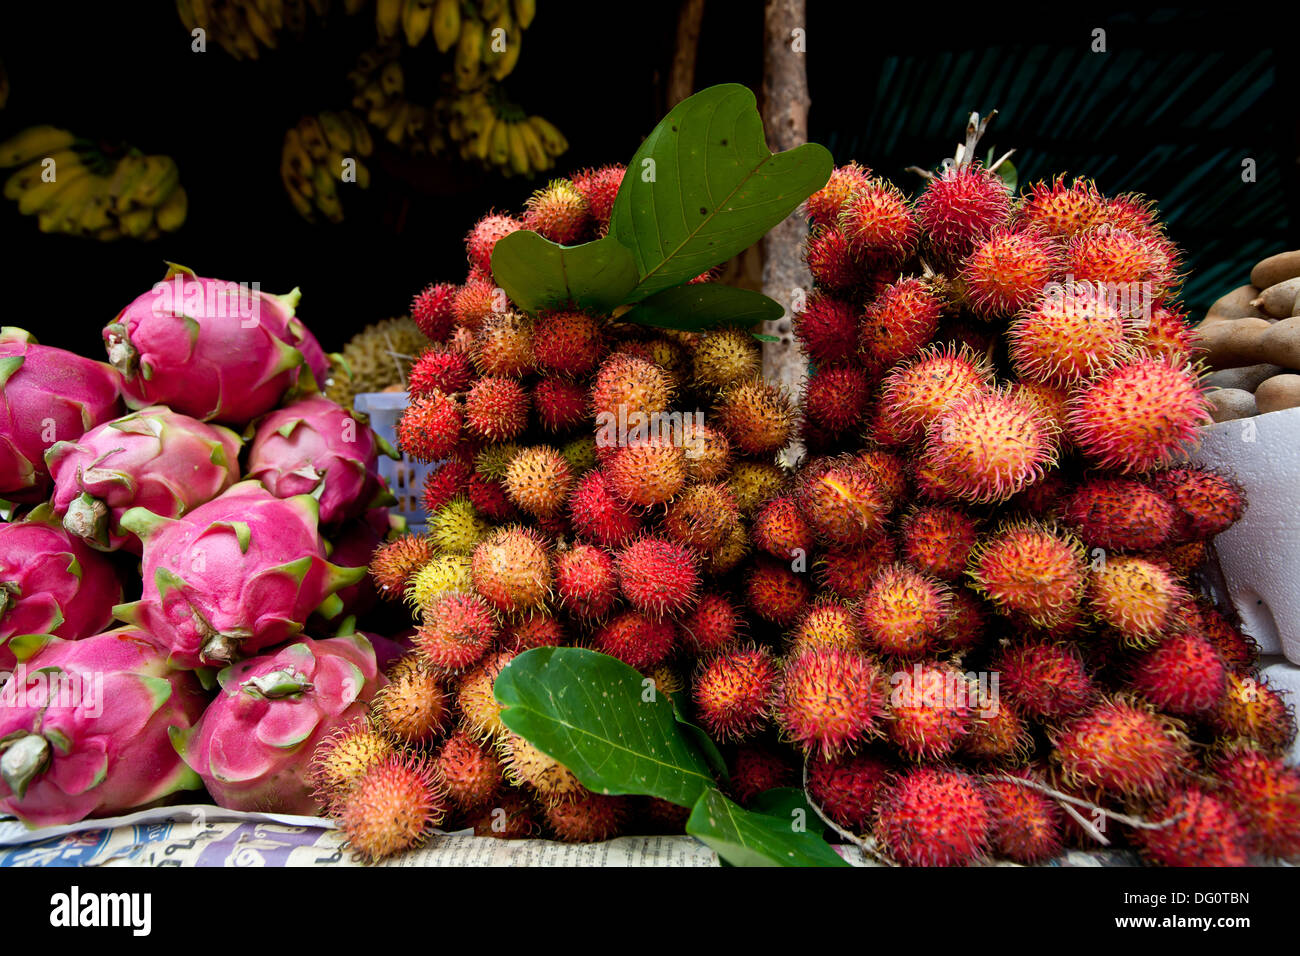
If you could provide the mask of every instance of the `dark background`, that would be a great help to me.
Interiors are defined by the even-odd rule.
[[[5,4],[0,12],[0,50],[12,87],[8,108],[0,112],[0,139],[36,122],[65,126],[77,134],[175,157],[191,202],[183,230],[150,243],[45,236],[7,200],[0,202],[6,294],[3,324],[25,326],[44,341],[97,355],[99,330],[119,308],[162,276],[165,258],[207,274],[282,291],[298,284],[305,293],[299,313],[331,350],[369,322],[405,312],[412,293],[428,281],[464,279],[463,233],[489,206],[516,210],[538,184],[476,171],[456,162],[414,162],[376,150],[372,188],[346,195],[343,225],[310,225],[298,217],[283,193],[278,171],[283,132],[305,113],[347,107],[352,93],[344,75],[373,40],[372,13],[348,19],[340,11],[257,61],[235,61],[215,44],[195,55],[171,2]],[[1090,174],[1108,192],[1141,190],[1158,199],[1193,271],[1184,293],[1194,312],[1246,279],[1251,265],[1265,254],[1300,245],[1300,210],[1297,63],[1286,25],[1261,9],[1176,10],[1113,4],[1059,4],[1046,9],[984,4],[964,10],[809,0],[808,63],[812,101],[810,138],[830,146],[839,164],[855,157],[912,191],[917,181],[906,165],[930,166],[953,151],[970,109],[1001,109],[986,144],[1015,148],[1022,182],[1064,171]],[[513,98],[556,123],[573,145],[556,172],[627,159],[665,110],[664,89],[676,29],[676,4],[541,0],[518,67],[505,83]],[[761,86],[762,4],[757,0],[707,0],[695,87],[730,80]],[[1258,183],[1242,184],[1240,162],[1250,156],[1258,163]],[[1093,28],[1106,29],[1108,53],[1090,52]],[[427,39],[414,56],[437,56]]]

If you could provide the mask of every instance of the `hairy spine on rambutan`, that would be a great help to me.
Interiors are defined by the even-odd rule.
[[[1009,220],[1012,208],[1012,194],[1000,176],[977,163],[954,164],[929,181],[925,191],[916,203],[916,217],[928,244],[941,258],[956,263],[968,254],[975,243],[987,237]]]
[[[776,715],[787,738],[809,754],[832,758],[878,732],[885,701],[883,677],[877,665],[863,653],[832,649],[812,649],[786,660],[775,697]]]
[[[768,722],[769,701],[778,675],[777,665],[766,651],[760,648],[743,648],[725,652],[702,662],[693,682],[693,698],[700,721],[714,738],[722,741],[743,740],[759,732]]]
[[[1070,784],[1094,787],[1123,797],[1156,794],[1186,767],[1190,747],[1181,724],[1140,704],[1119,699],[1102,701],[1093,710],[1068,722],[1051,734],[1057,761]]]
[[[374,862],[422,844],[446,816],[446,796],[437,781],[436,767],[426,757],[395,753],[369,769],[341,804],[337,819],[349,847],[357,857]]]
[[[455,315],[453,307],[458,289],[453,283],[435,283],[427,286],[413,298],[411,306],[411,316],[417,327],[433,342],[442,342],[448,337],[455,319]]]
[[[919,658],[934,648],[950,610],[951,593],[947,585],[904,564],[886,566],[870,582],[858,608],[857,624],[866,641],[882,654],[904,659]]]
[[[954,768],[926,766],[906,772],[881,798],[874,833],[890,855],[903,864],[913,866],[947,866],[967,864],[983,855],[988,845],[992,821],[984,792],[978,778]]]

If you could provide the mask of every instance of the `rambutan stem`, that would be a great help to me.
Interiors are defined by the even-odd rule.
[[[1004,162],[1008,160],[1017,150],[1014,148],[1009,150],[988,167],[990,172],[996,172],[997,168]]]
[[[956,164],[960,167],[968,167],[975,162],[975,150],[979,141],[985,133],[989,124],[999,112],[993,109],[986,117],[981,118],[978,112],[972,112],[967,127],[965,143],[959,146],[955,158]]]
[[[838,825],[827,816],[812,796],[808,788],[808,763],[806,757],[803,766],[803,775],[802,784],[806,801],[825,825],[844,839],[857,846],[865,854],[885,866],[895,867],[899,865],[869,842],[860,838]]]
[[[1166,828],[1181,820],[1187,813],[1184,811],[1162,820],[1154,822],[1109,810],[1083,799],[1066,794],[1033,780],[1006,775],[991,778],[1000,782],[1011,782],[1037,791],[1064,803],[1084,808],[1138,829],[1157,830]],[[1109,843],[1093,826],[1085,821],[1076,812],[1071,814],[1104,843]],[[1064,809],[1068,811],[1072,808],[1067,805]]]
[[[907,166],[905,171],[917,174],[928,180],[937,180],[938,178],[934,173],[926,169],[916,166]]]

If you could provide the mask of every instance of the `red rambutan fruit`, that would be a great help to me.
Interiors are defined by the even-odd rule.
[[[834,549],[827,551],[820,556],[817,570],[819,586],[846,600],[859,600],[866,592],[868,586],[880,570],[898,559],[894,539],[883,536],[863,547],[846,549]]]
[[[762,619],[786,628],[794,623],[810,599],[810,588],[801,575],[797,574],[784,565],[768,559],[761,559],[749,569],[746,585],[746,596],[749,607]]]
[[[510,378],[498,377],[484,377],[475,382],[468,392],[465,404],[465,423],[469,433],[491,441],[503,441],[518,437],[527,427],[529,407],[529,396],[520,383]]]
[[[1147,652],[1136,662],[1131,679],[1133,688],[1162,710],[1176,716],[1190,716],[1208,711],[1218,704],[1226,691],[1226,670],[1221,658],[1208,641],[1190,632],[1178,632],[1165,637],[1158,646]]]
[[[504,295],[498,298],[498,289],[492,282],[482,279],[471,279],[459,287],[452,302],[452,309],[455,325],[474,332],[482,325],[485,319],[495,311],[499,305],[505,308]]]
[[[991,847],[994,854],[1022,864],[1043,863],[1057,856],[1063,849],[1063,812],[1056,802],[1042,793],[1007,780],[994,777],[984,779],[984,789],[992,819]],[[1023,773],[1026,778],[1033,779],[1027,771]]]
[[[1047,284],[1058,278],[1064,265],[1064,257],[1058,244],[1047,236],[1036,233],[1001,229],[977,245],[965,261],[961,274],[967,298],[976,314],[985,319],[1013,316],[1036,301]]]
[[[696,423],[692,427],[684,451],[688,476],[691,480],[701,482],[717,482],[726,479],[732,466],[730,442],[724,433],[713,427]],[[737,504],[745,510],[738,499]],[[732,488],[733,496],[736,489]]]
[[[1097,381],[1077,391],[1071,399],[1068,421],[1069,436],[1087,457],[1103,468],[1142,472],[1173,462],[1195,441],[1197,427],[1210,423],[1209,405],[1192,369],[1174,367],[1159,359],[1140,359],[1119,366],[1103,374]]]
[[[539,647],[558,647],[567,644],[567,636],[563,626],[558,619],[548,614],[534,614],[513,623],[503,629],[499,642],[502,648],[516,653]]]
[[[913,439],[952,404],[972,394],[985,391],[992,385],[992,372],[986,360],[965,348],[949,347],[929,347],[919,355],[894,368],[883,380],[881,388],[881,410],[887,430],[899,438],[895,444]]]
[[[449,283],[435,283],[427,286],[413,298],[411,306],[412,319],[421,332],[433,342],[443,342],[451,331],[455,316],[453,306],[458,290],[456,285]]]
[[[475,473],[469,478],[467,492],[469,499],[475,510],[490,520],[497,522],[504,522],[517,518],[517,511],[507,496],[504,486],[500,480],[487,479]]]
[[[708,555],[719,549],[739,526],[741,519],[734,497],[724,484],[697,484],[690,486],[669,505],[663,519],[663,530],[673,541],[694,550],[702,555]]]
[[[1161,564],[1143,557],[1130,555],[1111,555],[1103,562],[1092,567],[1089,576],[1088,603],[1098,619],[1118,632],[1124,641],[1135,646],[1148,646],[1169,628],[1179,607],[1189,595],[1168,568]]]
[[[467,390],[474,377],[474,370],[468,358],[463,354],[444,348],[432,348],[424,351],[413,365],[408,378],[408,392],[413,397],[422,397],[436,390],[449,395]]]
[[[955,584],[951,589],[949,612],[940,632],[938,645],[941,651],[957,652],[981,646],[988,624],[988,617],[985,606],[973,591],[967,587]]]
[[[531,371],[535,364],[533,349],[533,327],[531,319],[511,311],[495,312],[486,315],[476,331],[470,354],[475,367],[481,375],[519,378]]]
[[[1067,239],[1103,221],[1106,213],[1106,201],[1090,180],[1077,179],[1067,187],[1062,174],[1050,182],[1040,182],[1032,184],[1018,211],[1017,222],[1026,227],[1057,238]]]
[[[616,197],[625,174],[625,167],[620,164],[612,164],[594,169],[584,169],[574,174],[571,178],[574,188],[585,200],[590,214],[597,226],[603,228],[608,226]]]
[[[934,648],[949,611],[951,590],[942,583],[902,563],[884,567],[870,582],[859,606],[856,623],[868,644],[884,654],[905,659],[913,659],[922,656]]]
[[[1008,331],[1010,359],[1017,374],[1027,379],[1058,386],[1068,386],[1083,381],[1089,381],[1118,362],[1125,352],[1126,323],[1113,306],[1089,284],[1054,289],[1041,296],[1021,315],[1013,321]]]
[[[433,513],[440,509],[454,498],[467,492],[473,471],[473,466],[462,456],[458,454],[440,463],[427,474],[422,491],[423,500],[426,511]],[[478,510],[483,511],[475,502],[475,506]]]
[[[1000,687],[1010,698],[1017,710],[1026,716],[1038,719],[1063,717],[1081,713],[1095,697],[1095,691],[1085,663],[1076,646],[1068,642],[1037,638],[1005,647],[995,660],[993,669],[1000,674]]]
[[[506,613],[535,610],[544,606],[550,596],[553,579],[551,556],[547,547],[536,533],[519,527],[509,527],[496,530],[475,548],[471,560],[471,575],[475,589],[493,608]]]
[[[630,815],[630,806],[626,797],[597,794],[583,788],[576,793],[547,798],[542,801],[543,816],[548,827],[560,841],[571,843],[601,842],[615,838],[621,833]]]
[[[433,390],[412,400],[398,421],[396,435],[400,449],[418,461],[431,462],[448,457],[459,443],[463,414],[459,403],[449,395]]]
[[[604,467],[607,488],[617,499],[631,506],[643,508],[668,502],[682,490],[686,483],[686,458],[682,447],[658,435],[647,438],[630,439],[627,444],[616,449]],[[601,447],[599,438],[596,446]]]
[[[954,262],[964,258],[976,243],[986,238],[1009,221],[1012,208],[1012,196],[1001,177],[978,164],[952,166],[930,181],[916,204],[916,218],[929,245],[941,258]]]
[[[1285,765],[1282,760],[1250,747],[1237,746],[1230,748],[1212,763],[1211,768],[1218,780],[1218,792],[1238,814],[1247,829],[1252,849],[1265,857],[1286,860],[1300,859],[1300,768]]]
[[[874,372],[884,371],[903,359],[913,356],[933,340],[939,326],[943,304],[926,281],[915,277],[902,279],[888,286],[864,311],[858,329],[859,349],[867,368]]]
[[[866,271],[861,261],[850,247],[848,240],[840,227],[814,227],[807,240],[804,251],[804,257],[815,283],[833,292],[840,292],[851,289],[864,280]]]
[[[918,225],[912,211],[900,190],[883,178],[873,177],[848,196],[841,207],[838,224],[854,254],[865,262],[880,265],[890,265],[902,262],[915,250],[918,234]]]
[[[1186,601],[1177,611],[1176,618],[1184,628],[1206,639],[1216,650],[1229,670],[1238,673],[1244,673],[1253,669],[1257,661],[1258,647],[1252,638],[1233,625],[1211,604],[1202,597]]]
[[[492,252],[498,240],[523,227],[521,223],[510,215],[489,212],[474,225],[466,236],[467,258],[472,265],[490,274]]]
[[[1197,334],[1188,322],[1186,314],[1181,307],[1161,301],[1154,304],[1134,321],[1138,334],[1134,344],[1137,349],[1149,356],[1179,367],[1187,365],[1199,348]]]
[[[678,643],[679,638],[676,626],[670,621],[653,619],[635,611],[628,611],[617,615],[594,633],[592,645],[596,650],[619,659],[630,666],[642,670],[658,665],[669,657]]]
[[[551,432],[569,432],[584,422],[588,413],[588,392],[582,385],[567,380],[554,378],[543,378],[534,386],[533,401],[539,424]]]
[[[449,705],[440,677],[418,657],[410,655],[391,670],[389,683],[378,691],[371,703],[371,713],[377,728],[400,743],[407,745],[421,745],[436,739],[441,733],[449,718]]]
[[[556,590],[562,606],[572,614],[586,618],[603,618],[612,608],[618,592],[616,575],[613,560],[605,550],[587,544],[579,544],[557,555],[555,562]]]
[[[474,836],[501,839],[523,839],[540,833],[539,810],[534,802],[517,789],[503,789],[495,799],[495,805],[473,821]]]
[[[1070,721],[1051,734],[1056,758],[1067,781],[1072,785],[1095,787],[1112,794],[1126,796],[1153,795],[1159,792],[1187,766],[1189,744],[1179,723],[1140,704],[1123,700],[1104,700],[1087,713]]]
[[[822,438],[829,441],[860,426],[868,407],[872,389],[870,378],[863,369],[851,366],[818,369],[807,378],[803,387],[802,407],[805,417],[805,426]]]
[[[795,500],[802,515],[818,539],[837,549],[847,549],[865,544],[881,534],[891,503],[882,490],[865,470],[846,458],[828,458],[815,461],[803,470],[795,489]]]
[[[496,618],[479,596],[460,593],[451,593],[441,597],[430,607],[424,611],[423,619],[411,642],[425,660],[440,671],[455,673],[466,669],[479,661],[484,656],[497,634],[498,628]]]
[[[851,160],[847,165],[834,168],[826,185],[807,199],[804,204],[805,213],[815,225],[824,225],[836,222],[844,204],[850,197],[868,186],[871,175],[871,170]]]
[[[1225,694],[1210,715],[1210,723],[1219,734],[1230,741],[1252,744],[1271,755],[1278,756],[1286,753],[1296,735],[1296,724],[1293,712],[1281,693],[1259,677],[1228,673]]]
[[[973,693],[962,674],[950,666],[917,663],[890,676],[889,705],[885,722],[887,736],[905,756],[919,760],[936,760],[953,753],[970,730],[972,718],[970,699]]]
[[[725,652],[702,662],[694,678],[692,696],[700,722],[715,739],[722,741],[734,741],[752,737],[768,724],[769,702],[778,673],[777,665],[765,650],[758,648],[743,648]]]
[[[816,755],[808,762],[808,793],[826,815],[837,824],[858,833],[867,832],[874,817],[877,802],[888,786],[890,767],[882,760],[867,753],[828,759]]]
[[[940,505],[929,505],[912,509],[903,519],[898,530],[904,559],[920,570],[946,581],[954,581],[962,576],[978,535],[976,523],[966,512],[958,508]]]
[[[1178,260],[1177,253],[1172,244],[1162,237],[1137,235],[1125,229],[1103,224],[1077,234],[1070,239],[1066,253],[1067,269],[1076,281],[1098,283],[1107,289],[1123,292],[1131,298],[1136,298],[1136,291],[1148,283],[1147,301],[1168,289],[1177,280]]]
[[[1230,479],[1198,467],[1178,467],[1151,475],[1151,485],[1173,504],[1177,518],[1177,537],[1182,540],[1210,538],[1226,530],[1243,515],[1246,503],[1241,487]]]
[[[523,219],[523,226],[560,245],[573,245],[581,242],[593,225],[590,208],[585,197],[569,179],[557,179],[535,193],[526,201]]]
[[[816,290],[806,298],[804,308],[792,314],[792,331],[811,360],[820,368],[843,364],[854,358],[859,317],[858,309],[850,302]]]
[[[663,538],[650,536],[634,540],[617,554],[614,561],[620,588],[625,598],[637,609],[652,617],[677,616],[693,607],[698,597],[700,579],[697,559],[688,548]]]
[[[996,763],[1016,763],[1025,759],[1033,748],[1033,739],[1019,710],[1007,700],[999,699],[996,706],[977,716],[972,722],[969,734],[964,740],[962,748],[964,753],[975,760]]]
[[[405,534],[390,542],[380,544],[372,555],[369,568],[380,597],[389,600],[397,600],[401,598],[412,575],[433,558],[433,544],[425,535]]]
[[[761,506],[754,516],[751,533],[756,547],[777,558],[788,560],[794,558],[798,552],[808,553],[812,551],[814,542],[812,530],[802,516],[793,497],[784,495],[771,499]]]
[[[867,656],[858,652],[832,649],[812,649],[786,659],[774,700],[776,716],[786,737],[809,755],[818,753],[827,758],[835,757],[878,732],[886,694],[883,677],[877,665]]]
[[[1160,865],[1183,867],[1242,867],[1248,865],[1248,832],[1240,817],[1227,803],[1194,785],[1177,791],[1158,803],[1149,816],[1153,822],[1173,821],[1156,829],[1144,828],[1134,830],[1134,839],[1149,858]]]
[[[642,527],[641,520],[613,494],[603,471],[597,469],[587,473],[577,481],[569,501],[570,515],[575,531],[585,537],[604,547],[613,547],[621,545],[636,535]]]
[[[982,785],[978,778],[954,768],[928,766],[907,771],[881,796],[874,832],[891,856],[901,863],[911,866],[944,866],[965,865],[983,855],[988,847],[992,820]]]
[[[974,589],[986,597],[1000,613],[1019,616],[1040,627],[1052,627],[1065,620],[1079,607],[1085,584],[1084,552],[1077,539],[1050,526],[1034,522],[1009,524],[975,547],[968,570]]]
[[[855,466],[864,471],[884,493],[888,501],[890,511],[906,498],[908,487],[908,479],[906,463],[901,456],[884,448],[872,447],[853,455],[852,460]]]
[[[606,349],[600,323],[595,317],[585,312],[573,310],[562,310],[543,314],[538,320],[533,336],[533,350],[537,365],[541,370],[557,374],[580,376],[590,373],[597,365]]]
[[[720,594],[710,592],[702,595],[697,604],[681,621],[681,628],[694,647],[697,653],[702,655],[722,651],[734,645],[739,639],[744,620],[740,610],[727,598]]]
[[[440,779],[450,801],[461,812],[472,812],[487,806],[498,793],[502,784],[502,770],[494,754],[482,746],[467,732],[458,729],[449,736],[438,753],[437,766]]]
[[[599,370],[592,388],[591,406],[594,414],[612,416],[614,421],[626,420],[630,429],[633,424],[632,415],[639,412],[647,416],[667,410],[671,392],[670,382],[662,368],[648,361],[622,352],[616,352],[604,361]]]
[[[745,454],[754,455],[769,454],[778,451],[788,443],[794,431],[795,411],[790,399],[781,389],[757,377],[751,380],[735,383],[724,390],[714,411],[715,421],[726,433],[732,444]]]
[[[1166,498],[1144,483],[1133,479],[1113,478],[1094,478],[1079,486],[1066,500],[1062,513],[1062,520],[1076,528],[1085,545],[1111,550],[1147,550],[1158,548],[1168,540],[1174,525],[1175,511]]]
[[[728,767],[731,793],[741,805],[747,805],[757,796],[773,789],[798,785],[799,770],[786,753],[764,744],[748,743],[737,746]]]
[[[338,809],[338,824],[347,840],[347,845],[357,857],[374,862],[422,844],[446,816],[446,796],[437,781],[436,767],[427,758],[408,754],[395,754],[378,763],[366,772]]]

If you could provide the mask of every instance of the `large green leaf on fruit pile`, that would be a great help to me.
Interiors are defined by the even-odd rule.
[[[786,866],[829,867],[849,865],[820,837],[820,824],[815,823],[808,828],[798,828],[792,818],[745,810],[728,799],[719,790],[711,789],[699,798],[686,824],[686,832],[702,841],[734,866]]]
[[[493,250],[491,261],[494,278],[515,305],[530,313],[561,306],[571,301],[583,307],[606,313],[624,301],[637,284],[638,276],[635,261],[628,249],[610,237],[575,246],[561,246],[530,230],[519,230],[499,240]]]
[[[824,146],[808,143],[775,155],[768,149],[753,92],[740,84],[724,84],[705,89],[678,104],[654,129],[630,162],[614,204],[609,233],[631,250],[640,275],[639,283],[627,301],[638,301],[699,275],[752,245],[790,214],[803,200],[827,184],[834,163]]]
[[[648,693],[643,674],[613,657],[581,648],[542,647],[525,651],[511,661],[496,679],[494,690],[506,726],[572,771],[582,784],[597,793],[651,795],[684,807],[691,807],[715,783],[707,761],[679,730],[672,703],[665,694]]]
[[[645,299],[620,316],[622,321],[663,328],[697,331],[725,326],[751,327],[764,321],[779,320],[784,313],[783,307],[773,299],[755,291],[712,283],[703,283],[677,286],[663,290]]]

